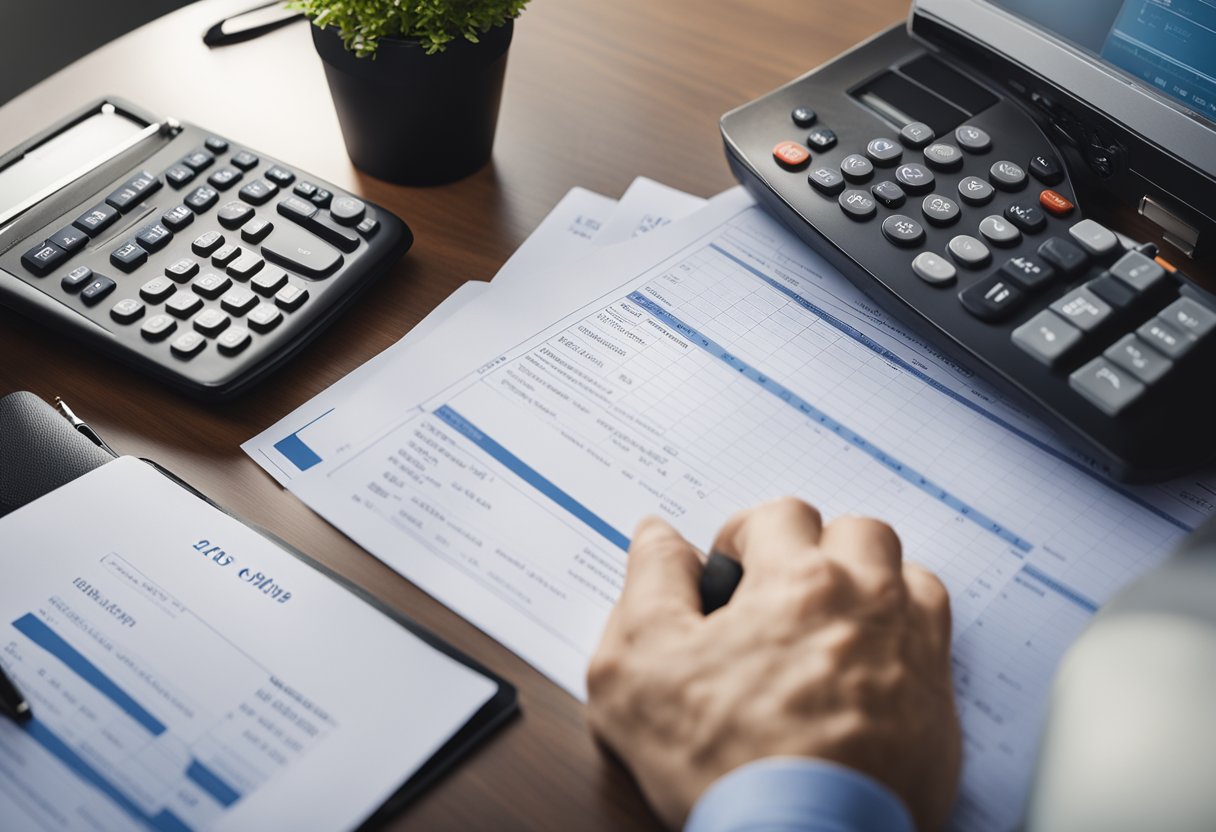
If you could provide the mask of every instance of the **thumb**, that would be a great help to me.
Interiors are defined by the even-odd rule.
[[[625,582],[616,608],[622,624],[631,630],[683,618],[701,617],[701,605],[698,584],[703,567],[702,560],[696,549],[671,526],[661,519],[650,517],[639,523],[630,545]]]

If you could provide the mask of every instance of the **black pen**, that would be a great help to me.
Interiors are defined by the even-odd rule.
[[[25,698],[4,671],[0,667],[0,707],[9,717],[18,722],[24,722],[30,720],[33,716],[31,708]]]
[[[96,445],[117,458],[118,455],[101,437],[97,432],[75,414],[62,398],[56,397],[55,406],[60,412],[72,425],[76,430]]]

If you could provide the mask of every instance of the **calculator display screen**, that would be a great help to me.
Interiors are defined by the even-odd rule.
[[[40,193],[64,178],[107,156],[136,138],[148,126],[106,105],[93,114],[76,123],[29,150],[0,171],[0,215]]]

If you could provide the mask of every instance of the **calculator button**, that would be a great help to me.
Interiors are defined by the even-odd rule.
[[[1012,331],[1011,338],[1014,344],[1048,367],[1052,367],[1082,339],[1082,332],[1049,310],[1042,310],[1028,321]]]
[[[143,316],[145,310],[145,306],[141,301],[129,298],[118,301],[111,309],[110,314],[112,319],[121,324],[129,324]]]
[[[868,220],[876,214],[876,201],[864,191],[851,189],[845,191],[839,196],[838,201],[844,213],[855,220]]]
[[[928,125],[921,122],[914,122],[906,125],[901,129],[900,138],[903,143],[911,148],[918,149],[925,146],[935,138],[935,133]]]
[[[356,230],[366,239],[372,239],[379,229],[380,224],[378,220],[370,217],[366,217],[356,226]]]
[[[162,216],[162,222],[170,231],[177,232],[194,221],[194,214],[189,208],[184,205],[179,205],[174,208],[166,212]]]
[[[166,170],[165,175],[166,179],[173,188],[179,189],[193,180],[196,174],[195,171],[183,165],[175,165]]]
[[[288,311],[293,311],[299,308],[307,299],[309,294],[307,290],[302,287],[291,283],[284,286],[275,294],[274,298],[275,304]]]
[[[216,251],[212,257],[212,261],[214,265],[222,267],[226,266],[235,259],[240,256],[242,249],[238,246],[234,244],[227,244],[222,246]]]
[[[255,294],[246,288],[238,286],[233,288],[225,294],[221,300],[221,306],[227,311],[239,315],[243,314],[258,304],[259,300]]]
[[[314,204],[321,208],[327,208],[332,198],[332,193],[324,188],[319,188],[311,195],[310,200]]]
[[[113,192],[106,197],[106,202],[115,208],[124,213],[132,209],[141,201],[144,196],[153,192],[161,186],[159,178],[146,170],[129,179]]]
[[[1012,315],[1021,305],[1027,296],[1018,287],[998,273],[967,287],[959,293],[959,300],[965,309],[979,319],[988,322],[998,322]]]
[[[198,273],[199,269],[198,265],[194,260],[187,258],[181,258],[166,266],[164,274],[179,283],[184,283]]]
[[[850,154],[841,161],[840,168],[843,174],[849,179],[855,182],[865,181],[873,174],[874,167],[872,162],[864,156],[857,154]]]
[[[1006,207],[1004,214],[1006,218],[1012,222],[1025,233],[1036,233],[1042,230],[1046,224],[1046,216],[1040,208],[1029,202],[1015,202]]]
[[[911,163],[899,166],[895,172],[895,177],[898,183],[909,193],[918,194],[925,193],[931,190],[935,181],[934,174],[920,164]]]
[[[217,220],[223,227],[231,230],[239,227],[254,216],[255,211],[252,207],[244,202],[236,201],[230,201],[220,208],[217,214]]]
[[[214,156],[211,152],[201,149],[193,152],[182,159],[182,164],[194,171],[198,172],[211,165],[214,161]]]
[[[73,226],[67,226],[56,232],[48,238],[47,242],[58,246],[69,254],[77,252],[87,244],[89,238],[86,233]]]
[[[949,260],[935,253],[926,251],[917,255],[912,262],[912,268],[915,274],[923,281],[934,286],[945,286],[954,282],[957,274],[955,267]]]
[[[310,198],[317,191],[317,186],[311,182],[301,181],[293,189],[293,193],[304,198]]]
[[[1039,196],[1039,202],[1044,209],[1056,216],[1062,217],[1067,215],[1072,212],[1074,205],[1071,201],[1053,190],[1048,189],[1041,192]]]
[[[950,240],[947,247],[949,252],[954,259],[962,265],[972,269],[981,267],[989,261],[990,252],[987,246],[975,237],[968,235],[958,235]]]
[[[219,231],[208,231],[201,235],[192,242],[192,249],[194,253],[200,256],[208,256],[224,243],[224,237]]]
[[[889,180],[885,180],[874,185],[871,189],[871,194],[881,203],[886,207],[890,208],[894,208],[898,207],[904,203],[906,197],[902,189],[893,182]]]
[[[979,230],[982,237],[993,245],[1005,247],[1012,246],[1019,242],[1021,238],[1021,233],[1012,223],[997,215],[991,215],[984,218],[979,225]]]
[[[148,253],[133,241],[129,241],[110,253],[110,262],[118,268],[125,272],[130,273],[143,264],[148,258]]]
[[[172,353],[177,356],[184,359],[193,357],[206,347],[206,340],[201,334],[191,331],[186,331],[174,340],[170,346]]]
[[[1076,223],[1068,229],[1070,236],[1094,257],[1102,257],[1120,250],[1119,240],[1113,232],[1091,219],[1085,219]]]
[[[1156,351],[1146,342],[1134,334],[1129,333],[1105,351],[1103,355],[1115,364],[1131,373],[1147,385],[1156,384],[1172,367],[1174,363]]]
[[[241,232],[242,239],[251,243],[258,243],[273,229],[273,225],[270,221],[260,217],[255,217],[244,225]]]
[[[183,292],[172,296],[165,305],[166,312],[178,318],[186,319],[192,316],[203,304],[203,300],[195,294]]]
[[[902,157],[902,148],[894,139],[879,137],[869,141],[866,148],[866,155],[876,164],[885,166],[895,164]]]
[[[1107,273],[1086,283],[1088,289],[1112,307],[1116,309],[1122,309],[1127,307],[1135,301],[1138,293],[1126,284]]]
[[[222,138],[215,136],[210,136],[205,141],[205,147],[213,153],[224,153],[228,148],[228,142]]]
[[[264,267],[265,261],[259,256],[252,252],[246,252],[229,264],[227,270],[230,275],[245,282]]]
[[[1053,185],[1059,183],[1063,178],[1062,168],[1055,158],[1046,154],[1037,154],[1031,158],[1029,165],[1029,171],[1036,179],[1045,185]]]
[[[304,223],[304,227],[331,244],[346,252],[354,252],[359,246],[359,236],[352,230],[336,223],[326,215],[320,213]]]
[[[808,181],[815,189],[828,196],[834,195],[840,192],[844,187],[845,182],[843,176],[838,172],[829,168],[822,167],[810,172],[808,176]]]
[[[264,302],[251,311],[246,320],[250,328],[257,332],[267,332],[275,328],[283,319],[282,313],[274,306],[269,303]]]
[[[252,339],[248,330],[239,326],[232,326],[217,337],[217,346],[221,353],[228,355],[236,355],[248,347]]]
[[[242,150],[234,154],[230,160],[233,165],[245,171],[251,170],[258,165],[259,161],[258,156],[246,150]]]
[[[817,119],[817,115],[814,109],[806,106],[800,106],[793,109],[791,113],[791,118],[798,127],[805,128],[812,126]]]
[[[795,171],[800,170],[810,163],[811,155],[806,148],[797,142],[789,141],[782,141],[773,148],[772,155],[777,164],[786,170]]]
[[[76,268],[64,275],[61,281],[61,286],[65,291],[74,292],[92,280],[93,274],[92,268],[82,266]]]
[[[261,244],[262,254],[270,260],[308,277],[318,278],[327,276],[342,264],[343,258],[339,252],[313,235],[296,226],[284,224],[279,227]]]
[[[1166,277],[1166,271],[1154,260],[1137,251],[1129,251],[1122,256],[1110,267],[1109,273],[1141,292],[1146,292],[1158,286]]]
[[[208,178],[208,183],[213,187],[221,191],[226,190],[242,178],[243,175],[241,171],[232,167],[222,167],[213,172]]]
[[[883,221],[881,228],[884,235],[889,241],[902,246],[913,246],[919,244],[924,239],[924,230],[922,225],[913,219],[904,215],[895,214],[888,217]]]
[[[982,205],[993,199],[994,189],[991,184],[976,176],[968,176],[959,181],[957,188],[960,198],[967,203],[974,205]]]
[[[241,188],[238,194],[241,199],[254,205],[261,205],[270,200],[278,191],[278,186],[261,179],[256,179],[249,182]]]
[[[1178,359],[1190,351],[1196,341],[1184,332],[1159,316],[1145,323],[1136,330],[1137,334],[1156,349],[1172,359]]]
[[[149,318],[142,326],[140,331],[142,336],[149,341],[161,341],[175,330],[177,326],[176,322],[166,314],[158,314]]]
[[[1083,286],[1073,289],[1051,304],[1049,308],[1083,331],[1092,331],[1112,315],[1112,308],[1104,301]]]
[[[1020,255],[1010,259],[1001,267],[1001,271],[1019,285],[1030,291],[1037,291],[1051,282],[1055,275],[1055,271],[1051,266],[1041,259],[1031,255]]]
[[[837,136],[831,129],[820,127],[810,132],[807,136],[807,144],[811,147],[820,152],[828,150],[837,143]]]
[[[233,283],[227,276],[206,271],[193,281],[192,286],[194,292],[208,299],[215,299],[225,292]]]
[[[280,270],[270,269],[265,269],[256,274],[250,284],[254,291],[266,296],[273,295],[287,280],[286,274]]]
[[[988,133],[980,128],[970,125],[963,125],[954,130],[954,136],[960,147],[971,153],[983,153],[991,148],[991,139]]]
[[[1025,185],[1027,178],[1024,169],[1015,163],[1005,160],[994,162],[989,171],[990,182],[1002,190],[1012,191],[1021,189]]]
[[[95,206],[74,220],[73,225],[93,237],[97,236],[117,220],[119,216],[117,210],[104,203]]]
[[[94,305],[108,295],[115,289],[116,285],[115,281],[107,277],[98,275],[94,275],[92,280],[84,288],[81,293],[81,297],[84,302],[89,305]]]
[[[1129,373],[1101,356],[1088,363],[1069,376],[1069,383],[1071,387],[1104,412],[1111,416],[1116,416],[1144,393],[1146,387]]]
[[[359,199],[349,196],[342,196],[334,199],[329,210],[331,215],[335,221],[342,225],[349,226],[355,226],[362,220],[366,210],[366,205]]]
[[[958,219],[960,211],[958,204],[949,198],[936,194],[931,194],[922,200],[922,211],[927,220],[934,225],[943,226],[951,224]]]
[[[299,222],[309,219],[318,213],[318,208],[305,200],[290,196],[279,202],[277,206],[278,213]]]
[[[1064,239],[1057,237],[1051,237],[1041,244],[1038,250],[1038,255],[1065,274],[1075,273],[1087,263],[1087,256],[1081,249]]]
[[[186,197],[184,203],[197,213],[202,213],[214,206],[218,201],[218,192],[211,188],[203,186],[199,186]]]
[[[147,301],[151,303],[159,303],[175,293],[176,289],[176,285],[168,278],[164,276],[157,276],[144,284],[140,290],[140,295]]]
[[[942,143],[934,143],[924,149],[923,153],[926,161],[930,166],[940,170],[954,170],[962,165],[962,152],[958,147]]]
[[[291,184],[294,180],[295,176],[291,171],[276,165],[265,171],[265,177],[281,187],[285,187]]]
[[[207,308],[193,319],[194,329],[212,338],[229,326],[231,318],[219,309]]]
[[[1197,339],[1202,338],[1216,328],[1216,312],[1205,306],[1189,298],[1184,297],[1176,300],[1160,313],[1160,317],[1182,331]]]
[[[27,251],[22,255],[21,260],[26,269],[39,276],[43,276],[67,259],[68,255],[65,250],[50,242],[43,242]]]
[[[149,252],[155,252],[167,245],[173,236],[172,232],[162,223],[157,222],[144,227],[137,234],[135,240],[142,248]]]

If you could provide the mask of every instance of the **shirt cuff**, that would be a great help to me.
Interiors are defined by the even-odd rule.
[[[860,832],[873,830],[887,832],[916,832],[907,808],[890,790],[865,774],[831,762],[802,757],[773,757],[749,763],[719,778],[699,799],[688,818],[683,832]]]

